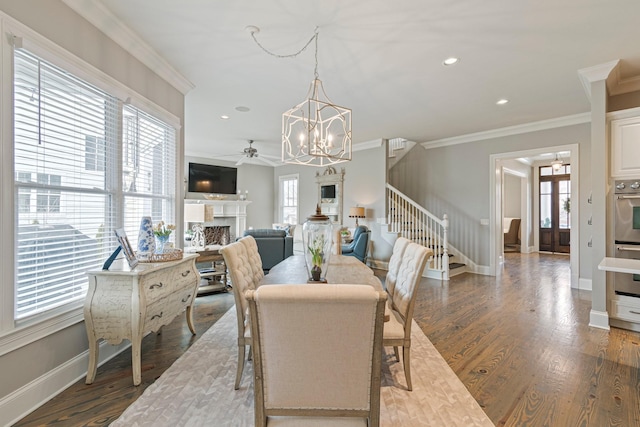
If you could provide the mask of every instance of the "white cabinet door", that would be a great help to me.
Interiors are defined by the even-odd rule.
[[[611,120],[611,139],[612,161],[612,168],[611,173],[612,177],[627,177],[631,176],[636,177],[640,176],[640,116],[634,117]]]

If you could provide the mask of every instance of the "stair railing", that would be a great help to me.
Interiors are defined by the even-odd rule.
[[[401,236],[431,249],[434,255],[430,267],[434,270],[441,270],[443,279],[449,280],[448,229],[448,218],[445,213],[441,220],[391,185],[386,183],[387,201],[387,222],[389,226],[389,231],[397,233]]]

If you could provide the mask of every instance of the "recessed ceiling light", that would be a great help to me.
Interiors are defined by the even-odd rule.
[[[501,99],[496,102],[497,105],[503,105],[508,103],[510,101],[507,99]]]
[[[458,61],[459,63],[459,58],[453,57],[449,57],[443,61],[443,65],[448,66],[456,64]]]
[[[250,108],[245,106],[238,106],[234,109],[240,112],[246,112],[250,111]]]
[[[220,117],[222,120],[226,120],[230,118],[230,116],[226,115],[221,115]]]

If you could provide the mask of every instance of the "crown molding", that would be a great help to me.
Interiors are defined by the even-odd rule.
[[[478,141],[533,132],[586,123],[590,122],[591,118],[591,113],[582,113],[579,114],[535,122],[515,126],[507,127],[453,137],[424,142],[420,144],[426,149],[437,148]]]
[[[578,70],[579,77],[585,91],[589,100],[591,100],[591,84],[596,81],[607,80],[607,87],[610,93],[614,84],[617,85],[618,81],[613,82],[613,79],[609,79],[609,77],[613,71],[617,69],[619,64],[620,60],[614,60],[609,62],[594,66]],[[619,73],[617,70],[615,74]]]
[[[612,74],[607,82],[612,84],[608,84],[609,94],[612,95],[618,95],[631,92],[638,91],[640,90],[640,76],[636,76],[624,79],[620,78],[620,67],[616,67],[613,71]]]
[[[65,4],[96,27],[133,56],[185,95],[195,86],[179,72],[144,40],[130,28],[121,21],[98,0],[62,0]]]
[[[352,144],[352,151],[360,151],[377,148],[383,145],[384,139],[374,139],[376,140],[367,141],[355,144]]]

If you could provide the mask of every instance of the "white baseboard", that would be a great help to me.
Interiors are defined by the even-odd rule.
[[[590,279],[579,278],[579,284],[578,289],[592,291],[592,280]]]
[[[606,330],[610,330],[608,313],[605,311],[598,311],[592,309],[590,313],[590,317],[589,326]]]
[[[9,426],[23,418],[30,413],[82,378],[86,376],[88,365],[89,354],[88,350],[20,388],[0,400],[0,426]],[[99,353],[100,357],[99,365],[103,364],[129,347],[130,343],[126,341],[117,346],[111,345],[105,342],[100,343]]]

